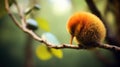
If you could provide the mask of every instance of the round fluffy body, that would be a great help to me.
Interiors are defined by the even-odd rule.
[[[75,37],[78,43],[81,44],[82,44],[87,47],[87,46],[90,47],[91,47],[93,43],[95,43],[100,42],[104,40],[106,34],[106,30],[104,25],[100,19],[95,15],[91,13],[87,12],[76,12],[78,13],[74,13],[69,19],[67,25],[67,29],[68,31],[71,35],[71,37]]]

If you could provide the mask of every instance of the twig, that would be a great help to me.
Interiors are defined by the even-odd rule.
[[[28,34],[34,39],[37,41],[38,41],[45,44],[47,46],[51,48],[61,49],[65,48],[76,49],[87,49],[81,46],[76,45],[64,44],[56,45],[51,43],[47,41],[42,38],[41,38],[31,30],[27,28],[26,27],[25,25],[27,24],[23,25],[18,24],[18,20],[17,22],[15,18],[13,15],[10,11],[8,4],[8,0],[5,0],[5,3],[6,9],[9,14],[9,15],[17,26],[23,31]],[[111,45],[98,43],[97,45],[99,45],[97,47],[103,48],[107,49],[114,50],[120,51],[120,47],[114,46]],[[22,20],[26,19],[24,17],[25,16],[19,15],[23,17],[22,18],[21,17],[22,22],[26,22]],[[18,5],[18,7],[19,7],[19,6]],[[114,48],[115,49],[113,49],[113,48]]]
[[[26,26],[26,21],[24,17],[24,13],[23,10],[20,9],[19,5],[16,1],[16,0],[14,1],[14,5],[15,4],[18,11],[19,15],[21,19],[22,25],[25,26]]]
[[[120,51],[120,47],[112,45],[106,44],[99,44],[99,47],[102,48],[103,48],[116,51]]]
[[[22,27],[16,19],[11,12],[9,7],[10,7],[8,3],[9,3],[8,0],[5,0],[5,8],[11,18],[16,25],[20,28],[22,28]]]

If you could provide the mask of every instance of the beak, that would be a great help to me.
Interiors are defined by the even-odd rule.
[[[74,38],[74,35],[71,35],[70,42],[71,46],[72,44],[72,42]]]

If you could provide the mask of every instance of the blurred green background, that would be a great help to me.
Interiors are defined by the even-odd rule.
[[[89,10],[85,1],[86,0],[37,0],[37,4],[40,4],[41,9],[38,11],[33,12],[33,14],[35,18],[38,17],[43,19],[48,23],[46,23],[48,27],[46,31],[46,27],[40,28],[35,32],[38,33],[40,35],[45,32],[50,32],[55,35],[58,39],[60,43],[69,43],[70,36],[68,32],[66,30],[66,23],[71,14],[77,11],[89,11]],[[25,47],[25,43],[27,39],[26,36],[26,34],[17,27],[13,22],[9,16],[5,13],[0,12],[0,50],[0,67],[22,67],[24,66],[25,58],[25,53],[24,55]],[[96,53],[89,50],[82,50],[66,49],[62,49],[63,53],[63,58],[61,59],[59,59],[53,56],[50,60],[43,61],[39,59],[36,55],[35,50],[36,48],[40,43],[36,41],[33,41],[33,49],[34,63],[35,67],[105,67],[106,65],[105,63],[96,56]],[[111,52],[107,50],[103,49],[97,49],[100,51],[100,55],[101,55],[109,61],[109,62],[114,64],[115,62],[114,58]],[[25,0],[18,0],[19,5],[20,3],[21,8],[25,9],[29,7],[31,2],[31,5],[33,1]],[[97,5],[98,9],[102,12],[103,12],[105,4],[106,4],[106,0],[95,0],[95,2]],[[11,8],[11,9],[17,16],[16,11],[14,5],[12,5]],[[2,0],[0,4],[1,7],[2,4]],[[0,9],[1,12],[4,9]]]

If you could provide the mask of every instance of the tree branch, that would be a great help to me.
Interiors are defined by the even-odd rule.
[[[119,61],[120,62],[120,47],[117,47],[117,46],[120,46],[120,39],[119,36],[116,35],[111,35],[111,30],[110,30],[110,26],[108,26],[108,24],[107,24],[108,22],[105,21],[105,19],[103,19],[101,14],[97,8],[94,2],[93,2],[93,0],[86,0],[86,2],[90,10],[91,10],[91,12],[98,16],[103,22],[107,30],[106,40],[109,44],[102,44],[98,47],[105,48],[111,50],[113,53],[117,61],[117,64],[115,65],[115,67],[120,67]],[[110,3],[115,6],[113,6],[114,9],[117,9],[118,12],[117,13],[115,13],[117,17],[116,18],[118,21],[116,23],[118,23],[117,25],[118,25],[117,29],[118,28],[117,31],[119,31],[119,32],[116,32],[119,33],[120,31],[119,31],[120,29],[119,25],[120,24],[119,21],[120,21],[119,18],[120,17],[119,8],[118,6],[120,2],[119,0],[107,0],[110,1]],[[110,45],[110,44],[113,44],[113,45]],[[118,3],[117,1],[119,1]],[[118,65],[116,66],[116,65]],[[116,3],[115,2],[116,2]],[[117,3],[117,4],[116,4]],[[115,7],[116,7],[116,8]],[[118,7],[118,8],[117,7]],[[118,14],[117,14],[118,13]],[[119,35],[119,34],[118,34]],[[116,46],[115,46],[116,45]]]
[[[22,27],[17,20],[13,15],[11,12],[9,6],[10,8],[8,0],[5,0],[5,8],[7,12],[15,24],[20,28],[22,28]]]
[[[102,48],[103,48],[116,51],[120,51],[120,47],[112,45],[106,44],[99,44],[99,47]]]
[[[104,26],[105,25],[107,32],[106,37],[106,41],[110,44],[116,45],[120,44],[119,39],[118,41],[118,37],[112,35],[111,31],[105,19],[104,20],[101,14],[97,8],[94,2],[92,1],[94,0],[86,0],[86,2],[88,6],[92,13],[99,17],[103,22]]]
[[[13,15],[10,10],[9,5],[8,7],[9,3],[8,5],[8,0],[5,0],[5,3],[6,9],[9,15],[12,19],[15,24],[24,32],[28,34],[34,39],[37,41],[38,41],[45,44],[47,46],[51,48],[61,49],[65,48],[76,49],[88,49],[80,45],[78,47],[78,45],[64,44],[56,45],[51,43],[47,41],[42,38],[41,38],[35,33],[31,30],[26,27],[26,22],[24,17],[25,16],[20,13],[19,14],[22,18],[21,17],[21,22],[25,24],[20,25],[19,23]],[[97,47],[108,49],[112,50],[120,51],[120,47],[114,46],[107,44],[103,44],[99,43],[97,44],[98,46]],[[17,6],[18,12],[20,9],[18,7],[20,6]],[[113,48],[114,48],[115,49],[113,49]]]
[[[102,20],[103,20],[103,19],[100,12],[99,11],[95,5],[93,1],[94,0],[86,0],[86,2],[88,6],[92,13],[96,15]]]

